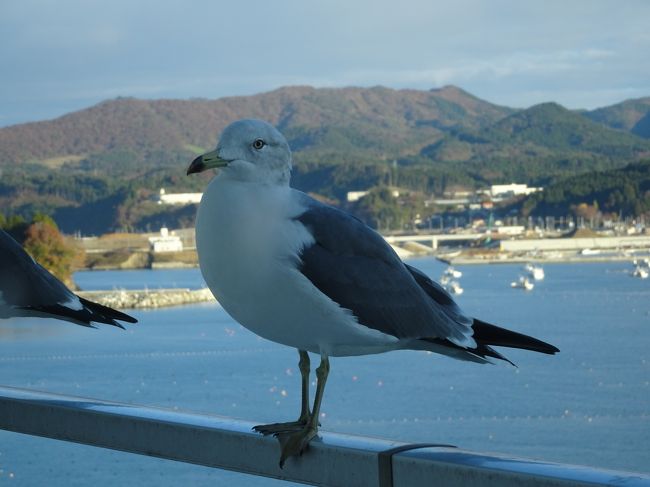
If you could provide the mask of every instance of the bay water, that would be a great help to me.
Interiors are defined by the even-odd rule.
[[[520,264],[461,266],[463,294],[455,298],[468,314],[539,338],[558,346],[562,352],[555,356],[503,349],[499,350],[519,366],[471,364],[424,352],[403,351],[362,357],[333,358],[322,410],[322,430],[416,442],[444,443],[475,451],[494,452],[551,461],[650,473],[650,281],[630,277],[631,263],[614,263],[545,265],[546,276],[530,293],[509,287],[521,272]],[[0,320],[0,384],[79,396],[229,416],[261,423],[294,420],[300,409],[298,354],[292,349],[260,339],[236,323],[215,303],[163,309],[130,311],[140,322],[124,331],[107,326],[93,330],[54,320]],[[18,434],[0,431],[0,485],[33,486],[66,486],[282,485],[279,481]],[[82,289],[203,287],[199,269],[104,271],[76,273],[75,280]],[[437,279],[446,267],[430,257],[408,261]]]

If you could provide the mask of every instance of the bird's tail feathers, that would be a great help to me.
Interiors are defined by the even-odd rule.
[[[496,363],[491,359],[497,359],[505,361],[516,367],[512,361],[489,346],[477,342],[477,346],[473,348],[463,347],[445,339],[427,337],[417,340],[418,346],[413,346],[410,348],[419,349],[423,349],[446,355],[460,360],[469,361],[480,363]]]
[[[472,327],[474,331],[473,337],[478,345],[490,346],[488,345],[522,349],[548,354],[554,354],[560,351],[558,348],[550,344],[536,338],[499,327],[482,321],[475,318]]]
[[[494,363],[491,359],[502,360],[516,366],[511,360],[491,347],[496,346],[523,349],[548,354],[553,354],[560,352],[558,348],[533,337],[495,326],[474,318],[472,328],[474,332],[473,337],[477,346],[470,348],[455,344],[446,339],[436,338],[420,338],[412,348],[424,349],[451,356],[458,359],[484,363]]]

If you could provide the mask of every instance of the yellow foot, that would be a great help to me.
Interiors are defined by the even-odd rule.
[[[295,432],[299,431],[303,429],[307,423],[307,420],[299,420],[297,421],[259,425],[253,427],[253,430],[266,436],[269,435],[274,435],[276,436],[283,433],[288,433]]]
[[[280,442],[282,448],[281,452],[281,456],[279,464],[280,468],[283,468],[285,462],[289,457],[302,455],[303,451],[307,448],[310,441],[317,433],[317,429],[310,426],[305,426],[299,431],[292,433],[280,433],[275,435]]]

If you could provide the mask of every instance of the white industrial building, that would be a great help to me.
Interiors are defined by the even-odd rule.
[[[600,250],[613,250],[629,248],[650,248],[650,237],[640,236],[634,236],[632,237],[607,237],[585,238],[563,238],[541,239],[501,240],[500,247],[501,251],[515,252],[556,250],[561,251],[584,251],[585,249]]]
[[[369,192],[369,190],[364,190],[360,191],[351,191],[347,192],[346,197],[347,202],[353,202],[357,201],[366,196]],[[390,188],[390,190],[392,197],[397,198],[400,196],[399,190],[395,188]]]
[[[495,230],[498,235],[514,236],[521,235],[525,232],[525,227],[518,225],[505,226],[496,226],[494,230]]]
[[[165,188],[160,188],[159,194],[157,202],[160,204],[178,205],[197,204],[201,202],[202,193],[166,193]]]
[[[363,191],[349,191],[346,196],[347,202],[353,202],[357,201],[362,198],[368,194],[367,190]]]
[[[494,199],[501,199],[519,195],[527,195],[541,190],[544,188],[536,187],[528,187],[527,184],[522,184],[510,183],[512,184],[495,185],[491,185],[490,190],[490,196]]]
[[[169,233],[169,230],[165,227],[161,227],[159,236],[153,236],[148,238],[151,248],[154,253],[165,252],[177,252],[183,250],[183,244],[179,236]]]

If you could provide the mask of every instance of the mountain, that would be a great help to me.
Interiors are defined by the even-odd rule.
[[[570,211],[578,214],[582,211],[585,215],[595,215],[599,212],[606,214],[626,217],[650,213],[650,160],[644,160],[621,168],[604,171],[597,171],[574,176],[552,183],[541,193],[535,193],[517,204],[524,215],[543,216],[566,216]]]
[[[619,167],[626,163],[650,155],[650,141],[629,133],[614,130],[555,103],[544,103],[514,113],[480,130],[457,129],[439,141],[423,150],[421,154],[435,161],[457,161],[488,183],[492,181],[524,181],[536,184],[544,184],[556,176]]]
[[[64,232],[98,233],[118,229],[142,229],[166,223],[170,226],[192,224],[192,209],[173,210],[152,201],[161,186],[170,191],[202,191],[210,174],[189,178],[184,176],[185,167],[195,155],[213,147],[222,128],[238,118],[262,118],[276,125],[287,136],[294,155],[293,186],[344,203],[346,192],[390,184],[428,194],[441,193],[451,186],[479,187],[487,184],[513,181],[541,185],[581,173],[622,167],[650,155],[650,140],[642,136],[644,100],[634,100],[591,112],[575,112],[550,102],[521,111],[492,104],[453,86],[426,91],[377,88],[314,88],[301,86],[282,88],[255,96],[183,100],[146,100],[119,98],[52,120],[0,128],[0,207],[4,213],[29,215],[38,210],[53,216]],[[601,113],[615,114],[627,124],[611,128],[615,116]]]
[[[543,103],[509,116],[496,123],[488,132],[505,143],[530,144],[554,150],[577,150],[583,152],[597,152],[607,155],[619,154],[623,157],[633,157],[634,153],[646,149],[648,144],[629,134],[620,134],[582,117],[580,114],[567,109],[555,103]]]
[[[0,165],[34,162],[50,166],[61,161],[80,161],[92,155],[119,151],[130,154],[139,153],[145,160],[152,156],[158,159],[166,152],[189,154],[215,145],[217,136],[228,123],[241,118],[262,118],[276,125],[287,136],[295,152],[308,151],[351,159],[349,151],[369,157],[396,157],[403,153],[411,152],[442,137],[444,131],[457,126],[476,128],[494,122],[513,111],[485,102],[455,87],[447,87],[432,91],[396,90],[381,87],[369,88],[317,89],[309,87],[289,87],[249,97],[233,97],[214,100],[143,100],[124,98],[113,100],[49,121],[17,125],[0,129]]]
[[[601,108],[583,113],[584,116],[592,120],[615,129],[627,131],[645,138],[650,138],[650,97],[629,100],[610,106]]]

